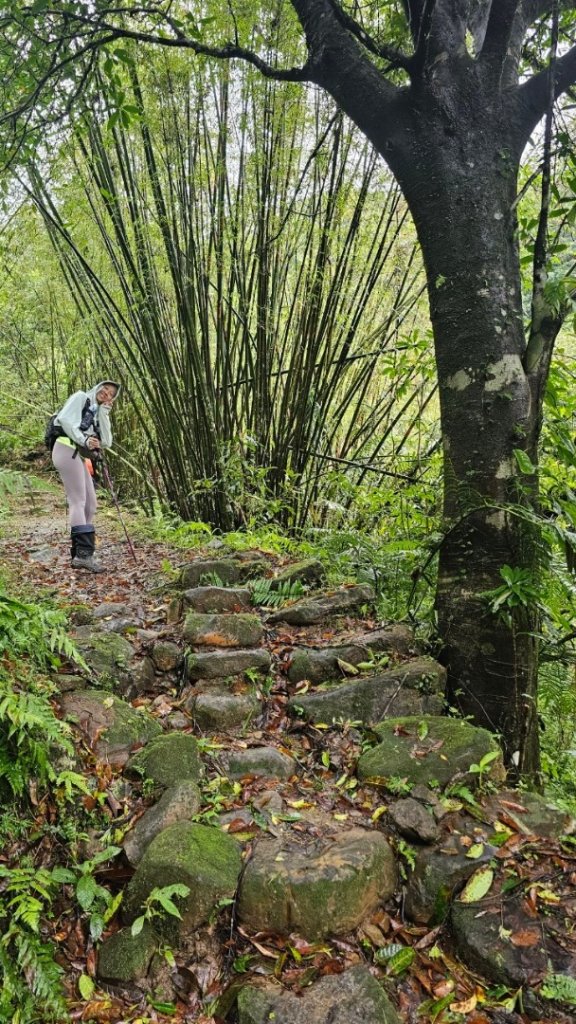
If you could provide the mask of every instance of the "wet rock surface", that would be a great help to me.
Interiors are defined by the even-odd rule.
[[[92,658],[88,685],[65,664],[55,678],[61,712],[72,720],[79,764],[85,758],[93,792],[105,805],[110,830],[124,847],[109,875],[120,879],[124,908],[107,927],[99,954],[96,979],[138,1001],[145,992],[201,1019],[215,992],[224,998],[216,1012],[245,1024],[271,1020],[294,1024],[410,1023],[425,1018],[425,1000],[437,1001],[447,979],[442,959],[427,957],[432,945],[471,966],[487,980],[467,988],[466,974],[454,969],[454,997],[445,1012],[481,1024],[511,1024],[509,1012],[478,1003],[479,1022],[469,1008],[480,983],[522,988],[523,1013],[513,1021],[572,1022],[574,1008],[562,1000],[562,979],[574,976],[573,860],[566,839],[575,822],[543,797],[498,788],[503,776],[498,756],[479,772],[469,770],[498,751],[491,736],[429,713],[442,707],[443,670],[423,655],[408,626],[376,622],[370,588],[352,587],[316,594],[273,611],[253,608],[250,588],[217,576],[215,562],[230,578],[267,580],[271,590],[296,579],[313,588],[321,578],[294,565],[281,568],[255,551],[233,555],[218,541],[210,558],[192,555],[185,571],[209,582],[177,592],[172,575],[163,597],[160,570],[148,600],[145,585],[135,599],[119,584],[113,600],[105,600],[104,579],[71,579],[79,638]],[[184,616],[197,615],[194,647],[206,643],[215,626],[226,635],[236,615],[250,619],[260,647],[188,651],[188,679],[183,681],[180,659],[193,640],[184,633]],[[174,896],[181,918],[163,914],[134,937],[129,928],[154,892],[176,884],[188,886],[188,897]],[[468,885],[475,894],[484,870],[490,873],[486,893],[470,904],[464,900]],[[407,953],[413,958],[396,976],[387,965]],[[100,849],[95,828],[83,856],[92,857]],[[162,951],[170,945],[176,962],[170,966]],[[108,866],[97,879],[106,886]]]
[[[287,935],[294,931],[314,940],[329,934],[343,934],[357,927],[368,912],[394,891],[397,877],[395,861],[391,848],[381,834],[357,829],[302,846],[288,840],[260,842],[244,871],[239,898],[239,914],[244,925],[256,931],[274,930]]]

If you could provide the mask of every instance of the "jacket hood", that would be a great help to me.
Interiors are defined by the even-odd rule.
[[[114,386],[116,389],[116,397],[117,397],[121,389],[120,383],[109,379],[105,380],[101,381],[89,390],[86,393],[89,398],[92,406],[96,403],[96,396],[98,392],[103,386],[110,385]]]

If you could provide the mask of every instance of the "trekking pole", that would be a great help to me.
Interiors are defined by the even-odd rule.
[[[107,462],[101,449],[99,454],[102,465],[105,484],[109,490],[116,508],[117,514],[124,531],[130,552],[135,562],[137,562],[137,557],[121,513],[119,503],[115,491],[109,470]]]

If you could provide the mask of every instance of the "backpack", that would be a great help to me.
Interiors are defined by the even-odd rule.
[[[65,432],[60,426],[55,423],[58,413],[54,413],[47,421],[45,431],[44,438],[45,446],[51,453],[56,441],[59,437],[65,436]],[[91,424],[85,423],[86,414],[90,411],[90,399],[88,398],[83,408],[81,421],[79,425],[81,429],[88,429]]]

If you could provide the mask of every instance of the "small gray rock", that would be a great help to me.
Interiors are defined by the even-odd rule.
[[[423,843],[434,843],[439,837],[439,829],[432,815],[415,799],[408,798],[394,802],[389,806],[388,813],[390,818],[401,834],[408,839]]]
[[[181,821],[191,820],[199,811],[201,804],[201,793],[196,783],[190,780],[184,780],[166,790],[158,802],[146,811],[127,834],[123,843],[124,852],[132,865],[138,864],[150,842],[167,827]]]
[[[231,751],[220,756],[220,762],[225,773],[233,777],[239,777],[250,774],[285,779],[290,777],[295,771],[297,766],[295,760],[273,747],[265,746],[263,747],[254,747],[241,751]]]

